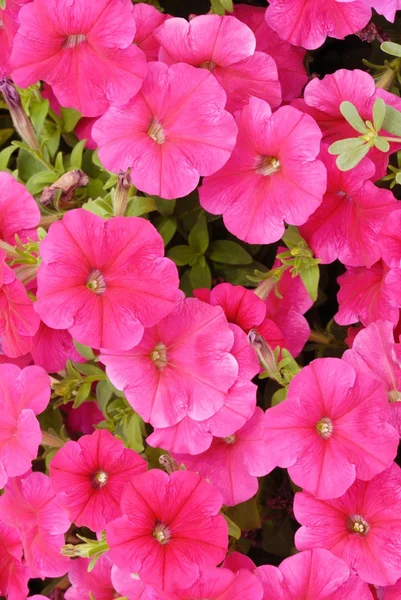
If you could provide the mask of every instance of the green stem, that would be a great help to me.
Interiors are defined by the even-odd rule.
[[[330,338],[322,333],[315,331],[311,331],[309,337],[309,341],[314,342],[320,343],[326,345],[330,345],[331,342]]]

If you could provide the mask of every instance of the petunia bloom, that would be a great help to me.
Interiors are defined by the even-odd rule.
[[[36,229],[39,225],[40,217],[39,207],[31,195],[22,184],[18,183],[12,175],[6,172],[0,172],[0,239],[11,245],[16,245],[15,234],[19,237],[22,242],[26,242],[28,238],[34,238],[36,235]]]
[[[83,358],[77,351],[73,343],[73,339],[67,330],[59,330],[53,329],[41,322],[38,330],[33,338],[31,351],[31,355],[34,363],[44,369],[49,373],[55,373],[65,368],[67,361],[84,362]]]
[[[352,349],[346,351],[342,358],[353,366],[355,370],[373,377],[384,384],[388,397],[390,412],[390,422],[397,430],[401,437],[401,351],[401,344],[395,344],[393,323],[381,320],[370,324],[364,329],[358,332],[353,342]]]
[[[136,347],[126,351],[102,350],[100,359],[106,366],[106,371],[113,385],[124,392],[128,401],[146,422],[150,422],[155,427],[166,427],[174,425],[188,415],[196,421],[202,421],[212,416],[224,405],[228,391],[238,377],[238,364],[231,352],[234,341],[234,335],[220,307],[213,307],[196,299],[181,300],[172,312],[154,327],[146,329],[142,339]]]
[[[59,577],[66,573],[70,562],[68,558],[60,554],[61,548],[65,544],[64,533],[70,528],[70,521],[65,510],[61,507],[58,496],[54,494],[50,479],[42,473],[34,472],[19,478],[10,479],[0,500],[1,519],[7,525],[15,527],[19,530],[23,546],[24,556],[31,578]]]
[[[223,438],[215,438],[208,450],[197,456],[193,456],[186,454],[174,454],[175,458],[179,464],[184,464],[187,469],[197,472],[221,492],[224,504],[231,506],[244,502],[256,494],[258,487],[258,482],[257,478],[266,475],[276,466],[271,459],[264,443],[264,414],[261,408],[256,407],[254,414],[243,427],[230,436]]]
[[[218,514],[222,504],[221,494],[197,475],[186,471],[178,471],[168,475],[160,470],[155,469],[133,479],[124,490],[121,503],[123,516],[109,523],[106,529],[106,536],[110,549],[110,557],[116,565],[138,574],[143,582],[152,584],[166,591],[172,591],[178,588],[188,588],[195,583],[203,569],[217,565],[224,559],[227,550],[228,538],[228,529],[224,517]]]
[[[192,18],[189,22],[182,18],[169,19],[155,31],[154,35],[161,45],[158,59],[170,65],[180,62],[207,69],[214,75],[227,94],[227,109],[231,112],[242,109],[252,96],[264,99],[273,107],[277,107],[281,102],[281,90],[275,61],[265,52],[255,52],[256,44],[255,36],[250,28],[233,16],[223,16],[209,14]]]
[[[93,117],[103,114],[108,107],[124,104],[138,92],[146,74],[146,60],[143,52],[132,43],[136,30],[132,4],[129,0],[100,0],[90,5],[84,0],[34,0],[23,7],[19,14],[20,27],[15,38],[11,60],[13,68],[12,76],[16,84],[23,88],[42,80],[50,84],[60,104],[78,110],[84,116]]]
[[[23,475],[31,468],[31,461],[36,457],[39,445],[42,439],[40,428],[36,415],[44,411],[50,399],[50,378],[42,368],[34,366],[29,366],[21,370],[18,366],[11,364],[0,364],[0,489],[4,486],[8,478]]]
[[[396,15],[396,11],[401,8],[401,4],[400,0],[361,0],[369,7],[374,8],[377,13],[384,16],[389,21],[393,23]]]
[[[284,234],[284,221],[294,225],[302,225],[321,203],[326,187],[326,170],[322,162],[316,159],[320,150],[321,132],[313,119],[290,106],[281,107],[273,115],[268,103],[256,98],[251,98],[249,104],[237,116],[239,133],[237,143],[230,159],[224,167],[214,175],[205,178],[200,189],[200,201],[203,208],[213,214],[223,214],[224,223],[229,231],[245,242],[267,244],[277,241]]]
[[[174,592],[170,593],[161,590],[150,584],[146,584],[142,582],[137,573],[133,573],[126,569],[119,568],[113,564],[111,572],[111,578],[114,588],[120,595],[125,597],[129,600],[178,600]]]
[[[120,502],[123,490],[126,485],[133,477],[146,471],[147,466],[145,461],[134,451],[123,447],[123,443],[106,430],[97,430],[91,435],[86,435],[80,438],[78,442],[70,441],[63,446],[52,459],[50,463],[50,475],[54,489],[61,495],[63,505],[68,512],[70,519],[78,526],[85,526],[96,532],[102,531],[108,522],[121,515]]]
[[[399,206],[392,192],[375,186],[370,180],[375,174],[375,166],[368,158],[350,171],[341,172],[335,164],[335,157],[328,154],[325,145],[320,156],[326,166],[328,175],[327,191],[320,206],[300,229],[301,234],[313,251],[315,256],[324,264],[332,262],[337,258],[345,265],[353,267],[363,266],[370,267],[379,260],[382,254],[378,243],[380,230],[390,214],[392,223],[397,214],[392,214]]]
[[[307,492],[297,493],[295,497],[294,508],[296,518],[303,526],[296,532],[295,541],[296,546],[300,551],[315,548],[325,548],[344,560],[365,582],[377,585],[393,585],[401,575],[401,469],[395,464],[369,481],[357,480],[342,497],[332,500],[319,500]]]
[[[293,44],[312,50],[320,47],[325,41],[327,36],[341,39],[360,30],[370,21],[371,11],[363,0],[329,0],[317,3],[313,0],[271,0],[266,13],[266,23],[284,39]]]
[[[46,237],[41,243],[40,252],[43,261],[39,268],[37,300],[35,309],[45,324],[54,329],[67,329],[78,342],[94,348],[130,348],[141,340],[145,327],[150,327],[172,310],[176,301],[182,295],[178,291],[178,273],[173,262],[164,257],[164,246],[162,238],[151,224],[144,219],[133,217],[116,217],[106,221],[82,208],[67,212],[61,221],[52,224]]]
[[[236,4],[234,8],[234,16],[247,25],[254,33],[256,40],[256,51],[265,52],[273,58],[277,65],[279,81],[281,86],[283,101],[290,101],[301,95],[302,90],[308,81],[308,78],[304,64],[304,60],[307,52],[302,48],[294,46],[283,39],[277,33],[267,25],[265,18],[266,9],[263,7],[259,7],[242,4]]]
[[[23,547],[18,530],[13,527],[9,527],[0,521],[0,594],[10,600],[26,600],[28,592],[28,584],[29,575],[28,570],[23,560]]]
[[[154,36],[155,31],[169,16],[162,13],[153,6],[141,2],[134,5],[133,14],[136,24],[136,31],[134,39],[134,43],[143,51],[148,61],[157,61],[160,47],[160,44],[155,35]]]
[[[127,104],[119,108],[112,108],[101,117],[92,129],[93,136],[99,147],[99,158],[108,170],[116,172],[131,168],[132,183],[142,191],[169,199],[185,196],[196,188],[200,177],[214,173],[226,163],[230,156],[236,141],[237,128],[232,116],[224,110],[226,94],[208,69],[200,69],[181,63],[169,67],[165,64],[153,62],[148,65],[148,75],[140,92]]]
[[[0,7],[0,53],[1,57],[0,68],[0,77],[11,73],[10,59],[14,38],[17,32],[19,23],[18,18],[20,7],[31,0],[7,0],[6,6]]]
[[[208,568],[202,570],[202,574],[195,584],[188,589],[176,592],[177,600],[202,600],[206,598],[209,600],[263,600],[263,589],[261,584],[255,576],[255,575],[244,569],[234,573],[228,569],[222,568]]]
[[[327,358],[314,361],[294,377],[289,387],[286,400],[265,412],[266,451],[279,466],[288,468],[291,480],[318,498],[338,498],[352,485],[356,478],[368,480],[389,467],[396,456],[398,445],[398,433],[388,422],[389,417],[388,400],[382,383],[364,374],[356,373],[352,367],[340,359]]]
[[[112,563],[108,555],[104,553],[97,561],[93,569],[89,573],[88,569],[90,561],[89,559],[80,558],[71,562],[68,573],[68,577],[72,585],[66,592],[64,596],[66,600],[81,600],[92,597],[98,600],[113,600],[117,595],[112,583],[111,576]]]

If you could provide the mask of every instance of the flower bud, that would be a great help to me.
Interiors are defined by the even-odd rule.
[[[159,464],[163,466],[168,474],[170,474],[173,472],[180,470],[180,468],[176,460],[174,459],[170,456],[166,454],[164,454],[159,457]]]
[[[268,374],[269,376],[274,378],[278,372],[278,368],[276,358],[272,349],[266,341],[255,329],[251,329],[248,334],[248,339],[251,345],[256,352],[260,362],[262,366]]]
[[[66,205],[70,202],[73,197],[75,190],[88,184],[89,180],[88,176],[80,169],[75,169],[64,174],[55,182],[50,186],[44,188],[41,198],[41,203],[45,205],[51,203],[54,199],[55,195],[58,190],[61,190],[62,198],[62,203]]]
[[[129,191],[131,186],[131,178],[129,170],[125,171],[119,171],[118,176],[117,187],[114,195],[113,206],[113,211],[115,216],[124,216],[127,207]]]
[[[9,109],[15,129],[26,144],[32,149],[38,151],[40,150],[40,146],[31,122],[23,108],[20,97],[18,92],[10,80],[6,78],[0,79],[0,90]]]

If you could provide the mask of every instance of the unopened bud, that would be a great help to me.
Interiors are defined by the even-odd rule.
[[[25,264],[17,265],[14,269],[16,276],[23,285],[26,285],[36,280],[39,267],[39,261],[34,264]]]
[[[278,372],[278,368],[276,358],[272,349],[266,341],[255,329],[251,329],[248,334],[249,343],[255,350],[261,364],[270,377],[274,377]]]
[[[10,80],[6,78],[0,79],[0,90],[9,109],[15,129],[26,144],[32,149],[38,151],[41,149],[32,124],[29,118],[23,108],[20,97],[18,92]]]
[[[117,186],[114,194],[113,205],[113,212],[114,216],[124,216],[126,211],[127,206],[129,197],[129,192],[131,185],[131,178],[129,170],[125,171],[120,171],[118,174]]]
[[[254,291],[255,294],[264,301],[265,300],[266,300],[272,290],[277,282],[274,277],[268,277],[260,283],[259,284]]]
[[[180,470],[180,468],[176,460],[174,459],[170,456],[166,454],[164,454],[159,457],[159,464],[163,466],[168,474],[170,474],[173,472]]]
[[[62,555],[74,558],[78,557],[85,558],[90,558],[95,556],[99,556],[109,550],[104,534],[102,534],[100,540],[92,540],[79,535],[77,535],[78,538],[84,541],[84,543],[74,545],[72,544],[67,544],[61,548],[61,553]]]
[[[41,198],[41,203],[45,205],[51,203],[54,199],[55,195],[58,190],[61,190],[61,199],[64,204],[68,204],[73,197],[75,190],[88,184],[89,180],[88,176],[80,169],[75,169],[64,174],[55,182],[50,186],[44,188]]]

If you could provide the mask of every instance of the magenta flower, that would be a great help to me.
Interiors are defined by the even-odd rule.
[[[212,14],[195,17],[189,22],[182,18],[170,18],[153,33],[161,45],[159,59],[168,64],[180,62],[207,69],[214,75],[227,94],[227,109],[231,112],[242,109],[252,96],[264,99],[274,108],[281,104],[281,90],[275,61],[265,52],[255,52],[256,44],[255,36],[249,27],[234,17]]]
[[[344,560],[365,582],[377,585],[393,585],[401,575],[401,470],[395,463],[387,470],[368,481],[357,480],[343,496],[334,500],[320,500],[305,492],[296,494],[294,506],[295,516],[302,526],[297,532],[295,537],[296,547],[300,550],[316,548],[325,548]]]
[[[99,559],[92,570],[88,573],[88,568],[90,563],[89,559],[80,558],[71,562],[68,573],[68,577],[72,585],[65,593],[65,600],[82,600],[93,597],[97,600],[112,600],[116,598],[116,593],[111,580],[111,572],[112,564],[108,555],[104,554]]]
[[[167,65],[155,62],[148,65],[148,75],[140,92],[126,105],[120,108],[111,108],[93,127],[92,134],[99,147],[99,156],[106,169],[116,172],[131,168],[132,183],[144,192],[170,199],[187,195],[198,186],[199,177],[213,174],[227,162],[235,145],[237,130],[233,117],[224,110],[226,94],[208,69],[199,69],[185,64]]]
[[[338,278],[340,289],[337,296],[339,309],[334,318],[339,325],[348,325],[361,321],[365,326],[383,318],[397,324],[399,319],[399,309],[401,302],[397,297],[399,287],[398,276],[398,270],[391,271],[381,260],[369,268],[359,267],[353,267],[347,268],[346,272]]]
[[[0,521],[0,594],[10,600],[26,600],[28,593],[28,585],[29,575],[28,570],[23,561],[23,549],[22,544],[18,530],[13,527],[9,527]]]
[[[373,377],[384,384],[387,393],[390,411],[390,417],[389,421],[397,430],[401,437],[401,351],[401,344],[394,344],[393,322],[385,321],[378,321],[368,325],[366,329],[362,329],[356,336],[353,342],[352,349],[346,351],[342,358],[353,366],[355,370]]]
[[[234,335],[234,343],[230,352],[238,363],[238,377],[227,393],[224,405],[211,417],[202,421],[195,420],[189,416],[185,416],[180,422],[173,426],[156,429],[147,439],[147,443],[155,447],[159,447],[177,453],[199,454],[209,449],[214,436],[224,438],[230,436],[244,425],[252,416],[255,410],[257,389],[251,380],[259,371],[260,367],[256,354],[249,344],[247,336],[238,326],[230,325]]]
[[[5,493],[0,498],[1,519],[7,525],[15,527],[19,530],[23,546],[24,556],[31,578],[59,577],[67,572],[70,560],[59,553],[64,543],[64,533],[70,528],[70,522],[65,511],[60,505],[58,496],[54,494],[50,478],[40,472],[33,472],[21,478],[14,478],[9,481],[5,489]]]
[[[134,43],[143,51],[148,61],[157,61],[160,47],[160,43],[159,42],[154,34],[155,30],[169,17],[150,5],[144,3],[134,4],[133,14],[136,24],[136,31],[134,39]]]
[[[142,581],[156,586],[165,591],[172,591],[178,588],[187,588],[194,584],[203,569],[216,565],[224,559],[227,550],[228,536],[228,528],[223,516],[218,514],[222,504],[221,494],[197,475],[186,471],[176,471],[169,476],[160,470],[152,470],[133,479],[124,490],[121,503],[122,517],[108,524],[106,534],[112,561],[118,566],[139,574]]]
[[[348,101],[354,104],[363,120],[372,120],[373,106],[377,98],[382,98],[386,104],[392,106],[398,110],[401,110],[401,101],[399,97],[375,86],[375,82],[371,75],[358,69],[352,70],[341,69],[332,74],[327,75],[321,80],[315,78],[305,88],[303,100],[294,100],[293,105],[309,114],[316,120],[322,131],[324,140],[328,145],[335,141],[352,137],[357,137],[357,133],[345,119],[340,110],[341,102]],[[378,179],[386,174],[387,167],[390,155],[401,147],[400,144],[392,142],[387,153],[382,152],[375,148],[371,149],[368,156],[375,163],[376,169],[375,179]],[[356,3],[346,2],[339,4],[347,11]],[[382,129],[380,135],[390,135]]]
[[[95,428],[94,426],[104,420],[104,415],[100,410],[96,401],[89,401],[87,400],[77,408],[72,407],[72,402],[63,405],[62,410],[66,415],[66,427],[69,432],[84,434],[90,434],[94,432]]]
[[[398,211],[388,216],[380,232],[379,241],[381,254],[384,262],[392,269],[399,269],[401,266],[401,212]]]
[[[4,8],[0,8],[0,53],[1,57],[0,70],[0,76],[9,75],[11,71],[10,63],[10,59],[14,38],[17,32],[19,23],[18,18],[20,7],[31,0],[8,0]]]
[[[225,568],[207,568],[202,571],[201,575],[194,585],[187,589],[176,592],[176,596],[177,600],[202,600],[206,598],[209,600],[264,600],[262,585],[253,574],[246,570],[241,570],[235,574],[231,571]]]
[[[239,131],[237,144],[228,163],[213,176],[206,177],[200,190],[200,202],[204,209],[213,214],[223,214],[223,220],[228,230],[242,240],[252,243],[268,244],[277,241],[284,234],[284,221],[294,225],[302,225],[320,204],[326,188],[326,170],[322,162],[316,159],[320,150],[321,132],[313,119],[290,106],[281,107],[273,115],[268,103],[256,98],[251,98],[249,103],[237,117]]]
[[[31,350],[33,342],[33,336],[37,332],[40,322],[39,318],[34,311],[32,300],[28,297],[26,290],[22,283],[17,279],[14,271],[5,262],[6,257],[4,252],[0,248],[0,337],[1,349],[3,353],[12,358],[16,358],[26,354]]]
[[[243,427],[230,436],[223,438],[215,438],[207,451],[194,457],[189,454],[177,454],[173,456],[179,464],[184,464],[190,471],[197,472],[221,492],[224,504],[231,506],[244,502],[255,495],[258,489],[258,482],[257,478],[266,475],[276,466],[270,457],[264,443],[264,414],[261,408],[256,407],[254,414]]]
[[[16,233],[22,242],[26,242],[28,238],[36,239],[36,229],[39,225],[40,217],[40,212],[37,204],[34,199],[27,191],[25,187],[16,181],[12,175],[6,172],[0,172],[0,184],[1,188],[0,197],[0,239],[14,246],[16,242],[15,237]]]
[[[62,499],[63,505],[68,512],[71,521],[78,526],[85,526],[96,532],[102,531],[107,523],[121,515],[120,502],[123,490],[127,483],[135,476],[146,471],[147,466],[145,461],[135,452],[124,447],[123,443],[106,430],[97,430],[91,435],[86,435],[80,438],[78,442],[70,441],[63,446],[52,459],[50,465],[50,475],[53,486]]]
[[[263,7],[258,7],[242,4],[236,4],[234,10],[234,16],[247,25],[254,33],[256,40],[256,51],[265,52],[273,58],[277,66],[279,81],[281,85],[282,95],[282,100],[288,102],[301,95],[302,90],[308,81],[308,78],[304,64],[306,52],[304,49],[292,45],[283,39],[272,29],[267,24],[265,18],[266,9]]]
[[[392,225],[397,215],[392,214],[399,206],[392,192],[375,186],[370,180],[375,174],[375,166],[368,158],[350,171],[343,172],[338,169],[335,162],[335,157],[328,154],[325,147],[321,156],[326,166],[328,174],[327,191],[320,206],[300,229],[301,234],[313,251],[315,256],[320,259],[324,265],[338,259],[345,265],[354,267],[363,266],[370,267],[380,259],[382,253],[378,243],[380,231],[389,214]]]
[[[391,22],[394,22],[397,10],[401,8],[401,4],[400,0],[361,0],[369,7],[374,8],[377,13],[385,16],[386,19]]]
[[[120,569],[114,564],[111,571],[111,578],[114,588],[120,595],[125,597],[129,600],[178,600],[176,594],[163,591],[150,584],[144,584],[136,573],[132,573],[126,569]]]
[[[33,337],[31,355],[34,363],[44,369],[49,373],[55,373],[65,368],[67,361],[84,362],[83,358],[77,351],[73,343],[73,339],[67,330],[59,330],[53,329],[41,322],[38,331]]]
[[[100,0],[89,6],[85,0],[34,0],[23,7],[19,13],[20,27],[14,41],[12,59],[14,81],[23,88],[42,80],[52,85],[54,93],[62,106],[74,108],[84,116],[93,117],[103,114],[108,107],[124,104],[139,91],[146,73],[146,59],[141,50],[132,44],[137,29],[130,0]]]
[[[173,262],[164,257],[164,245],[161,237],[150,223],[144,219],[132,217],[115,217],[107,221],[83,209],[78,209],[67,212],[61,221],[52,224],[46,237],[41,243],[40,250],[43,261],[38,271],[38,289],[35,309],[45,324],[54,329],[67,329],[78,342],[96,348],[100,347],[125,349],[132,348],[141,338],[145,327],[151,327],[172,310],[179,296],[177,270]]]
[[[14,364],[0,364],[0,489],[7,481],[8,477],[23,475],[31,468],[31,461],[36,457],[39,445],[42,439],[39,423],[35,416],[45,410],[50,398],[50,380],[47,374],[41,367],[29,366],[22,370]]]
[[[308,49],[315,49],[321,46],[325,41],[327,36],[341,39],[362,29],[369,21],[371,17],[371,11],[364,0],[332,0],[317,3],[313,0],[271,0],[266,13],[266,23],[284,39],[294,45],[301,46]]]
[[[387,587],[381,589],[382,595],[382,600],[398,600],[401,596],[401,579],[399,579],[397,583],[391,586],[385,586]]]
[[[176,424],[188,415],[194,420],[202,421],[212,416],[224,405],[228,391],[238,377],[238,364],[231,352],[234,341],[234,336],[221,308],[211,306],[196,299],[183,299],[169,315],[154,327],[146,330],[141,341],[136,347],[126,351],[102,350],[101,361],[105,364],[108,376],[117,389],[123,390],[130,404],[146,422],[150,422],[155,427],[167,427]]]
[[[314,361],[294,377],[290,384],[286,400],[265,413],[266,450],[278,466],[288,468],[291,479],[298,485],[319,498],[338,498],[352,485],[356,478],[368,480],[389,467],[396,456],[399,437],[396,430],[388,423],[389,416],[388,401],[383,385],[371,377],[357,373],[351,366],[340,359],[327,358]]]

